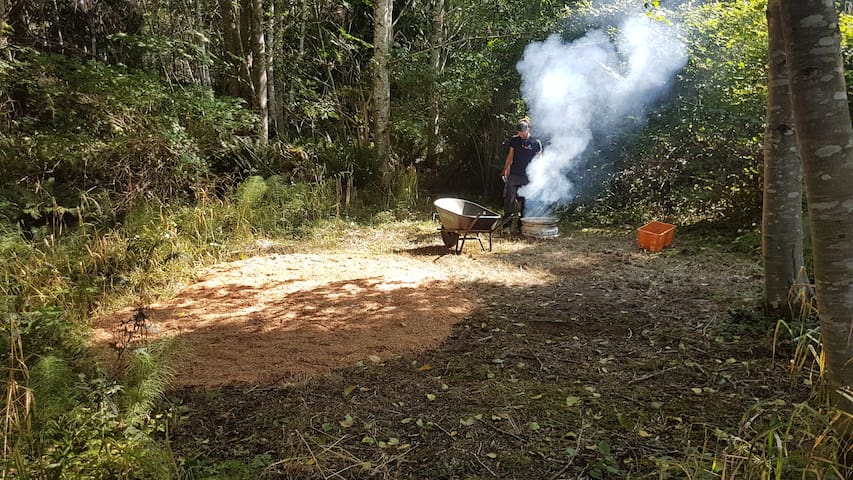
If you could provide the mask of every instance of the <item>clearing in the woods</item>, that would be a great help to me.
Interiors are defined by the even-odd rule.
[[[176,418],[168,439],[187,470],[202,478],[365,478],[430,479],[523,478],[532,479],[637,477],[668,469],[681,471],[739,440],[746,446],[767,421],[758,405],[767,401],[777,406],[802,400],[810,391],[787,374],[787,354],[773,351],[773,327],[755,313],[761,286],[760,265],[755,253],[739,253],[728,240],[710,241],[696,233],[677,232],[674,246],[656,255],[637,250],[635,229],[590,230],[562,224],[558,240],[497,238],[493,252],[482,252],[476,242],[468,242],[461,256],[446,254],[432,223],[401,223],[383,227],[347,227],[343,233],[326,232],[315,239],[266,243],[244,259],[211,268],[174,297],[144,310],[149,338],[168,336],[178,339],[174,387],[168,395]],[[98,320],[95,339],[114,343],[116,325],[133,314],[126,311]],[[732,468],[748,457],[731,456]]]

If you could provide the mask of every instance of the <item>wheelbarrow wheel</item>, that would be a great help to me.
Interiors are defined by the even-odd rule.
[[[455,248],[457,244],[459,237],[459,233],[457,232],[447,230],[443,228],[441,230],[441,237],[445,247],[450,248]]]

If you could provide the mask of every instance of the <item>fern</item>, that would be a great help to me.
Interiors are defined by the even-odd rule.
[[[269,188],[263,178],[258,176],[250,176],[238,186],[236,194],[237,196],[237,201],[240,206],[249,207],[256,205],[263,197]]]
[[[71,368],[65,360],[53,355],[47,355],[38,359],[30,371],[30,384],[36,400],[35,418],[38,425],[46,425],[55,420],[74,406],[76,400],[72,390],[72,380],[74,376]]]
[[[149,413],[155,406],[157,401],[161,399],[169,383],[174,377],[173,371],[168,366],[168,353],[172,345],[172,341],[162,341],[134,351],[124,379],[124,386],[120,401],[123,412],[124,422],[129,425],[139,425],[147,419]]]

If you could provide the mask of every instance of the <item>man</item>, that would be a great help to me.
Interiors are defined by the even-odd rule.
[[[518,196],[518,190],[529,182],[527,175],[527,168],[531,161],[542,152],[542,145],[540,140],[532,137],[529,119],[524,118],[518,123],[516,135],[508,140],[508,152],[504,167],[501,173],[506,182],[504,194],[504,225],[517,213],[519,217],[523,216],[524,206],[524,198]]]

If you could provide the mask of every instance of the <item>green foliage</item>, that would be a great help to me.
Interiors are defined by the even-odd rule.
[[[202,185],[211,183],[208,159],[226,155],[239,143],[240,135],[252,132],[254,120],[236,100],[216,99],[208,89],[196,87],[169,89],[153,75],[93,61],[84,62],[70,57],[51,55],[19,48],[10,67],[0,74],[0,96],[14,99],[4,118],[9,128],[0,130],[0,192],[6,217],[19,216],[32,207],[43,210],[45,205],[79,205],[85,198],[110,198],[114,211],[126,212],[142,201],[185,198]],[[31,198],[26,198],[17,184],[22,178]]]
[[[673,95],[650,119],[648,126],[633,148],[628,150],[607,194],[607,203],[616,208],[629,206],[645,211],[647,215],[679,218],[681,222],[725,219],[746,225],[758,219],[761,201],[762,142],[766,91],[766,56],[767,40],[764,2],[714,2],[682,9],[678,16],[689,51],[689,64],[679,76]]]
[[[781,399],[760,402],[750,407],[745,413],[737,432],[729,432],[716,428],[708,428],[706,442],[701,448],[691,449],[684,460],[660,459],[659,466],[660,479],[762,478],[784,479],[791,478],[829,478],[836,479],[849,478],[850,470],[836,459],[839,452],[845,451],[845,440],[837,433],[837,427],[842,421],[844,414],[833,409],[815,408],[808,402],[790,404]]]

